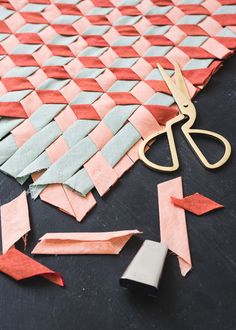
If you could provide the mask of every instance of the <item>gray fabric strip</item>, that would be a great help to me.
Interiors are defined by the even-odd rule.
[[[10,175],[16,178],[19,173],[20,173],[48,147],[53,141],[61,135],[61,131],[58,126],[55,122],[52,122],[35,134],[21,147],[2,165],[0,169],[5,173]]]
[[[34,183],[30,186],[30,190],[32,198],[36,198],[45,187],[45,185],[49,184],[58,183],[63,183],[68,180],[71,176],[77,172],[81,166],[95,154],[98,150],[97,146],[95,145],[89,137],[86,137],[78,143],[61,157],[58,161],[51,165],[49,169]]]

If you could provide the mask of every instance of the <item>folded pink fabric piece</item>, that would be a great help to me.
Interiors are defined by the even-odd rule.
[[[32,254],[118,254],[131,237],[135,234],[140,234],[139,230],[123,230],[125,231],[103,232],[96,232],[90,233],[86,232],[82,233],[78,233],[74,232],[70,233],[48,233],[41,237],[39,243],[35,247],[32,252]]]
[[[178,198],[183,198],[182,179],[183,178],[179,177],[159,184],[158,185],[159,216],[160,224],[161,242],[166,243],[168,247],[171,251],[177,255],[182,276],[184,276],[191,270],[192,266],[189,246],[187,229],[186,224],[185,211],[182,209],[174,206],[171,202],[171,196],[174,196]]]
[[[26,194],[25,191],[23,193],[13,200],[8,203],[0,207],[1,213],[1,220],[2,242],[2,250],[3,254],[7,252],[18,240],[26,235],[30,230],[30,224],[28,207]],[[26,242],[26,240],[23,241]]]

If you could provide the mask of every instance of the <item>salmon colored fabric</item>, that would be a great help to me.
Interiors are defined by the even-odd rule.
[[[187,229],[186,224],[185,212],[183,209],[175,207],[171,202],[171,196],[175,196],[180,199],[183,197],[182,180],[181,176],[176,178],[157,185],[158,192],[159,216],[160,225],[161,242],[165,243],[172,252],[176,254],[179,262],[180,270],[183,277],[191,270],[192,266],[189,246]]]
[[[19,251],[14,247],[13,247],[4,254],[0,256],[0,271],[11,277],[17,281],[22,280],[36,276],[40,276],[55,284],[60,286],[64,286],[64,281],[62,277],[59,273],[55,272]]]
[[[32,254],[118,254],[131,237],[135,234],[140,234],[139,230],[126,230],[122,231],[109,232],[79,233],[48,233],[41,237],[40,241],[35,247],[32,252]]]
[[[176,206],[198,215],[202,215],[206,213],[216,209],[223,208],[224,206],[198,193],[195,193],[195,194],[185,197],[182,199],[177,198],[172,196],[171,198],[171,202]]]
[[[110,165],[100,152],[97,152],[88,162],[84,164],[84,168],[87,170],[88,174],[90,177],[100,196],[103,196],[118,179],[119,178],[116,172]]]
[[[16,198],[8,203],[0,207],[1,215],[1,221],[2,243],[2,252],[5,253],[21,238],[25,236],[30,230],[30,224],[28,207],[26,195],[25,191]]]

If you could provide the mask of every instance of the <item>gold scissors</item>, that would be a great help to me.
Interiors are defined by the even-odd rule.
[[[181,128],[185,137],[189,143],[202,164],[209,169],[216,169],[226,163],[230,156],[231,152],[231,147],[226,138],[217,133],[206,130],[192,128],[193,125],[196,119],[196,110],[194,105],[192,102],[180,68],[177,64],[174,65],[175,71],[175,84],[174,82],[162,67],[160,64],[157,65],[162,76],[172,94],[179,109],[179,114],[174,118],[168,121],[164,130],[156,132],[148,137],[140,144],[139,151],[139,157],[147,166],[155,170],[172,172],[179,168],[179,163],[172,129],[172,125],[185,119],[188,118],[187,122],[185,122]],[[145,154],[149,143],[157,139],[161,134],[167,134],[168,144],[169,144],[172,161],[172,166],[161,166],[150,161]],[[198,134],[213,137],[224,145],[225,150],[224,154],[220,160],[214,163],[210,163],[205,157],[190,135],[193,134]]]

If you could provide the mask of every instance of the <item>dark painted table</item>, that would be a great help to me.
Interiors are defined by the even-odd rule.
[[[229,139],[233,148],[233,153],[229,162],[222,169],[211,172],[203,168],[188,147],[187,143],[182,138],[179,127],[175,131],[181,166],[180,170],[171,175],[153,172],[143,166],[140,162],[134,166],[98,204],[81,225],[71,218],[39,200],[33,201],[29,199],[32,228],[28,241],[27,254],[31,251],[40,236],[47,232],[74,231],[106,231],[138,228],[145,232],[142,236],[131,239],[119,256],[37,256],[36,259],[51,268],[62,273],[65,279],[66,287],[60,288],[38,277],[19,283],[0,273],[0,329],[7,330],[56,329],[60,330],[127,329],[171,329],[230,330],[236,328],[236,189],[236,162],[235,158],[236,140],[236,56],[226,61],[224,68],[217,73],[203,91],[196,98],[198,117],[195,127],[203,128],[219,132]],[[187,213],[187,221],[193,266],[192,272],[185,278],[181,277],[176,257],[170,255],[167,260],[157,299],[131,293],[119,286],[119,278],[141,244],[143,239],[159,240],[159,227],[156,190],[156,184],[180,175],[183,177],[185,195],[199,192],[225,205],[225,209],[216,211],[200,217]],[[2,204],[17,196],[23,188],[12,179],[0,173],[0,198]],[[168,160],[167,147],[164,140],[153,148],[152,157],[163,162]],[[221,150],[216,143],[198,140],[199,144],[204,147],[208,156],[213,160]]]

